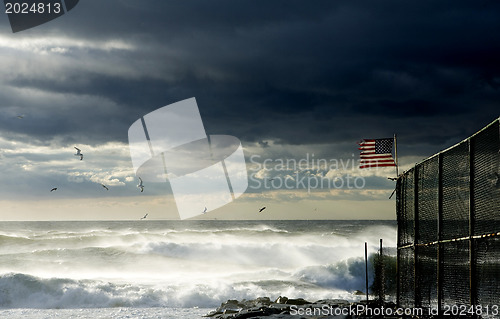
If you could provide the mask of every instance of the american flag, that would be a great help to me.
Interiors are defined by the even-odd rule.
[[[365,139],[357,144],[360,146],[359,150],[361,150],[360,157],[360,169],[364,168],[377,167],[385,167],[396,166],[395,162],[392,156],[393,138],[385,138],[383,139]]]

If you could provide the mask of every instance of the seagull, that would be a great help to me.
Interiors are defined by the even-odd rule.
[[[147,219],[145,218],[149,215],[148,214],[147,212],[141,219],[140,217],[141,221],[143,219]]]
[[[24,115],[18,115],[17,118],[19,119],[23,119],[24,117]]]
[[[266,209],[265,205],[264,207],[263,207],[259,209],[259,213]]]
[[[79,148],[75,147],[74,147],[77,151],[77,153],[73,155],[78,156],[80,156],[80,160],[83,160],[83,153],[81,153],[81,150]]]
[[[51,189],[50,192],[56,191],[57,189],[57,187],[55,187]]]
[[[142,179],[139,177],[138,177],[140,181],[140,184],[136,186],[141,189],[141,192],[143,192],[144,188]]]
[[[101,183],[101,186],[107,190],[109,190],[109,188],[105,185]]]
[[[204,211],[201,213],[206,214],[207,210],[207,207],[205,207]]]

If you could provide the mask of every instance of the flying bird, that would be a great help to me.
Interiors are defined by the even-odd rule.
[[[101,183],[101,186],[107,190],[109,190],[109,188],[105,185]]]
[[[23,119],[24,117],[24,115],[18,115],[17,118],[19,119]]]
[[[266,209],[265,205],[264,207],[263,207],[259,209],[259,213]]]
[[[140,217],[141,221],[143,219],[147,219],[145,218],[149,215],[148,214],[147,212],[141,219]]]
[[[57,189],[57,187],[55,187],[51,189],[50,192],[56,191]]]
[[[207,210],[207,207],[205,207],[204,211],[201,213],[206,214]]]
[[[83,160],[83,153],[81,153],[81,150],[79,148],[75,147],[74,147],[77,151],[77,153],[73,155],[78,156],[80,156],[80,160]]]
[[[141,189],[141,192],[143,192],[144,188],[143,182],[141,178],[139,177],[138,177],[140,181],[139,185],[136,186]]]

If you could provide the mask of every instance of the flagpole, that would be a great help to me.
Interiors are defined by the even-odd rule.
[[[397,138],[396,134],[394,134],[394,138],[395,152],[395,156],[396,172],[396,178],[400,177],[399,176],[398,169],[398,164],[397,147]]]

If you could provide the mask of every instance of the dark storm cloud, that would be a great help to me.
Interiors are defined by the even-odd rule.
[[[117,39],[132,45],[131,49],[119,50],[80,49],[68,52],[63,56],[74,59],[74,65],[66,68],[62,77],[23,74],[5,81],[12,86],[69,94],[98,96],[110,101],[117,107],[83,106],[62,114],[71,124],[61,134],[87,135],[100,142],[110,139],[125,141],[127,129],[135,119],[159,107],[193,96],[197,99],[207,132],[211,134],[232,134],[247,142],[273,140],[286,144],[341,143],[366,138],[391,136],[395,131],[407,143],[430,145],[408,148],[407,152],[420,155],[434,152],[473,133],[497,117],[500,94],[500,44],[494,31],[500,29],[500,4],[492,1],[421,1],[417,3],[403,1],[133,1],[83,1],[67,15],[30,32],[31,37],[46,32],[90,42]],[[85,67],[94,60],[101,61],[117,71]],[[45,123],[46,134],[57,134],[54,122]],[[118,70],[129,67],[134,75],[124,76]],[[85,119],[84,124],[71,118]],[[36,136],[36,127],[29,132]]]

